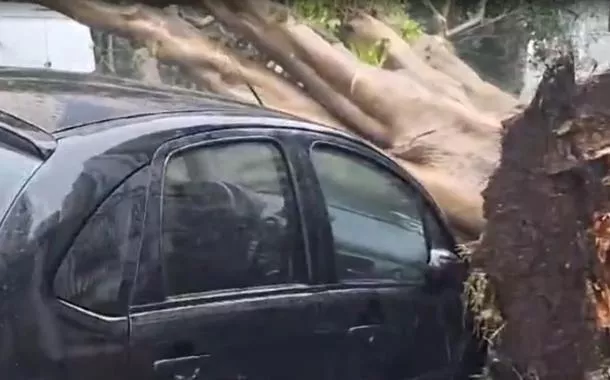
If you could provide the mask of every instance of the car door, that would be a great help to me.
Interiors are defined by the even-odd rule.
[[[463,339],[470,336],[463,323],[461,304],[461,282],[465,270],[452,252],[455,243],[444,227],[436,209],[423,195],[420,188],[407,178],[394,163],[368,147],[337,137],[318,136],[312,138],[309,151],[312,169],[319,185],[318,192],[324,200],[330,238],[329,273],[322,310],[323,318],[330,327],[346,330],[343,379],[407,379],[411,378],[448,379],[453,378],[463,350]]]
[[[280,131],[261,129],[236,129],[197,135],[170,141],[160,148],[153,160],[153,174],[148,206],[146,242],[142,249],[137,279],[130,310],[130,360],[136,378],[179,379],[323,379],[322,350],[314,333],[319,303],[317,294],[312,291],[308,262],[309,242],[300,195],[300,185],[296,183],[290,145]]]

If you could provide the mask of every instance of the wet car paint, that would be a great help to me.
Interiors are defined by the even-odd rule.
[[[159,309],[159,305],[132,309],[129,316],[110,317],[97,314],[57,299],[53,293],[51,282],[61,260],[81,226],[107,196],[127,178],[135,178],[133,186],[145,192],[157,174],[148,168],[158,148],[168,141],[206,132],[208,140],[220,137],[233,129],[239,134],[280,134],[288,141],[299,141],[307,134],[348,141],[368,149],[370,145],[344,133],[324,128],[258,108],[215,100],[206,108],[204,99],[196,99],[198,110],[140,110],[138,116],[128,107],[116,119],[100,121],[103,114],[83,113],[78,119],[62,118],[62,131],[56,131],[57,145],[13,205],[0,229],[0,370],[11,379],[54,379],[107,378],[110,373],[117,379],[186,376],[201,378],[244,378],[233,361],[236,355],[244,355],[243,363],[252,378],[273,377],[348,379],[364,378],[366,371],[375,368],[388,379],[419,375],[418,369],[437,369],[438,374],[429,373],[430,378],[446,379],[463,349],[464,331],[460,305],[455,303],[459,289],[439,290],[414,290],[405,304],[405,293],[397,288],[373,286],[352,290],[326,282],[332,270],[319,258],[330,254],[328,231],[318,228],[307,230],[308,250],[317,252],[312,263],[315,273],[306,274],[313,284],[306,286],[273,287],[262,290],[218,293],[204,300],[200,297],[185,298]],[[124,271],[128,289],[132,289],[138,269],[138,255],[134,255]],[[206,350],[224,345],[238,347],[228,356],[212,356]],[[152,236],[146,232],[145,214],[136,211],[130,218],[138,220],[144,240]],[[261,345],[261,337],[270,342],[279,342],[288,331],[293,346],[286,351],[286,343]],[[308,192],[301,201],[309,207],[321,201]],[[312,225],[315,219],[324,217],[315,206],[306,216]],[[389,326],[403,326],[401,331],[385,331],[379,320],[390,320]],[[163,350],[170,350],[180,360],[163,361]],[[205,337],[190,346],[193,330]],[[367,344],[371,331],[375,331],[376,345]],[[131,295],[130,290],[123,295],[127,304]],[[297,166],[301,158],[295,155],[292,160]],[[377,344],[393,349],[375,349]],[[140,249],[135,241],[132,250]],[[443,321],[434,321],[440,315]]]

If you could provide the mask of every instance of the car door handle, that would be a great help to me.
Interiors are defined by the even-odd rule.
[[[376,338],[383,329],[382,325],[376,324],[371,324],[369,325],[365,325],[355,326],[348,329],[347,335],[355,338],[364,342],[371,344],[375,343]]]
[[[203,364],[212,356],[208,354],[197,355],[175,358],[158,360],[153,363],[153,368],[155,372],[157,379],[162,380],[194,380],[198,379],[201,373]]]

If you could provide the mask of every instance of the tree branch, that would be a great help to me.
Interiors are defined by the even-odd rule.
[[[446,20],[449,18],[449,15],[451,11],[451,9],[453,5],[453,0],[446,0],[445,4],[443,5],[441,13]]]
[[[210,15],[203,16],[193,15],[185,12],[181,12],[180,17],[187,21],[199,29],[204,29],[212,24],[216,21],[214,17]]]
[[[324,124],[335,126],[340,124],[318,102],[307,96],[301,88],[267,69],[259,63],[248,60],[206,37],[197,28],[187,21],[175,15],[175,9],[162,10],[158,8],[140,4],[124,5],[113,4],[100,0],[36,0],[40,4],[46,6],[90,27],[102,29],[137,41],[148,48],[151,57],[170,65],[177,64],[200,85],[224,96],[235,97],[244,101],[255,102],[251,92],[247,89],[247,85],[255,87],[265,104],[269,107]]]
[[[151,54],[150,50],[146,47],[142,47],[134,51],[133,56],[133,64],[140,76],[140,79],[147,83],[158,85],[162,85],[163,81],[158,68],[158,62],[156,58]]]
[[[463,32],[479,24],[484,21],[485,17],[487,2],[489,0],[480,0],[479,7],[476,13],[472,18],[461,24],[448,30],[445,37],[450,37]]]
[[[434,6],[430,0],[424,0],[424,5],[430,9],[434,16],[441,16],[442,18],[443,14]]]
[[[477,29],[493,24],[513,15],[522,10],[521,6],[517,6],[511,10],[508,10],[499,15],[492,18],[487,19],[483,19],[478,25],[474,25],[467,29],[462,30],[452,34],[447,37],[454,37],[467,31],[470,32]],[[459,41],[463,40],[463,38],[460,38]]]
[[[430,32],[433,34],[437,34],[446,37],[448,29],[447,26],[447,20],[446,16],[438,10],[430,0],[424,0],[424,4],[430,9],[433,14],[433,20],[435,24],[432,27]],[[447,3],[450,3],[451,0],[447,0]],[[443,8],[443,13],[445,10]],[[447,11],[448,14],[448,8]]]

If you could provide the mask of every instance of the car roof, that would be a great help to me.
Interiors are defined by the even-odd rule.
[[[74,127],[113,119],[173,112],[196,111],[214,112],[218,114],[236,112],[251,112],[253,116],[271,116],[287,118],[294,118],[289,115],[274,112],[252,104],[240,102],[207,93],[167,86],[155,86],[145,85],[137,81],[95,74],[74,73],[40,69],[0,68],[0,107],[2,111],[32,124],[50,133]]]

